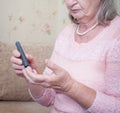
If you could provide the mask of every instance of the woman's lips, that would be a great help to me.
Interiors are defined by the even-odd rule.
[[[72,10],[70,11],[75,13],[79,11],[81,9],[70,9]]]

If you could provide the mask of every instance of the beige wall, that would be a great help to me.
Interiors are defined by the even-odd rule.
[[[61,0],[0,0],[0,41],[7,43],[11,43],[13,44],[16,40],[20,40],[22,43],[27,44],[49,44],[53,44],[55,39],[56,38],[58,33],[66,23],[67,22],[66,17],[66,11],[63,10],[65,9],[60,7],[64,7],[63,3],[65,3]],[[65,15],[64,17],[62,16]]]
[[[57,35],[66,24],[70,22],[69,21],[67,15],[67,11],[64,2],[64,0],[0,0],[0,41],[4,42],[5,43],[9,43],[14,44],[16,40],[20,40],[22,43],[27,44],[45,44],[43,45],[53,44]],[[119,7],[120,5],[120,0],[117,0],[117,6],[119,10],[117,11],[120,11]]]
[[[116,2],[117,10],[120,16],[120,0],[115,0]]]

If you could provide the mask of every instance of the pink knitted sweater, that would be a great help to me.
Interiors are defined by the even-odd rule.
[[[46,89],[42,97],[36,98],[30,93],[34,100],[40,104],[46,106],[53,105],[53,109],[50,113],[120,113],[120,17],[117,16],[111,23],[109,26],[105,27],[103,31],[100,33],[92,40],[87,43],[83,43],[79,44],[74,40],[74,24],[72,24],[66,27],[60,34],[56,41],[54,49],[52,54],[51,59],[55,63],[60,66],[67,70],[73,78],[82,83],[96,90],[97,94],[95,99],[92,105],[88,109],[84,109],[74,100],[70,97],[66,95],[61,93],[57,93],[52,89]],[[51,72],[47,67],[44,72],[50,76]]]

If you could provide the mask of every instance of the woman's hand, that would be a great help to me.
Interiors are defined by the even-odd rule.
[[[33,84],[38,84],[44,87],[51,88],[52,88],[59,92],[68,92],[70,88],[71,88],[74,83],[74,81],[71,77],[68,72],[59,66],[53,63],[52,61],[48,60],[46,62],[46,66],[50,69],[52,70],[52,74],[50,75],[42,75],[38,74],[35,70],[30,67],[25,68],[23,71],[24,75],[29,82]]]
[[[76,101],[82,106],[85,108],[89,108],[92,104],[96,96],[96,91],[79,82],[78,82],[72,78],[66,70],[57,65],[52,62],[53,61],[48,60],[47,62],[46,60],[46,66],[50,69],[52,70],[52,74],[50,75],[38,74],[35,70],[28,66],[27,68],[23,69],[24,76],[25,76],[28,81],[32,84],[38,84],[38,85],[43,87],[46,88],[52,88],[56,90],[56,92],[64,93],[68,95]]]
[[[10,60],[11,60],[12,66],[15,71],[16,74],[20,76],[24,77],[23,71],[21,71],[25,68],[24,67],[22,63],[22,60],[21,60],[19,51],[15,49],[13,52],[13,55]],[[34,69],[36,69],[39,74],[40,72],[38,68],[38,66],[34,59],[31,55],[27,54],[26,55],[27,59],[29,62],[30,66]]]

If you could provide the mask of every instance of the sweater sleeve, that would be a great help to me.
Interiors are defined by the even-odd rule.
[[[106,62],[105,80],[105,87],[104,92],[96,91],[97,93],[96,92],[96,97],[93,103],[89,109],[88,110],[89,112],[94,113],[120,113],[120,39],[116,40],[112,47],[109,51],[107,55]]]
[[[54,102],[55,94],[56,94],[54,90],[49,88],[46,88],[44,91],[42,96],[36,97],[32,94],[30,89],[28,90],[30,95],[31,95],[32,99],[38,103],[44,106],[49,106],[53,104]],[[35,92],[38,92],[42,90],[40,89],[39,91],[39,89]]]

